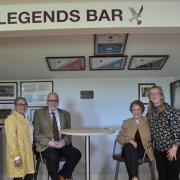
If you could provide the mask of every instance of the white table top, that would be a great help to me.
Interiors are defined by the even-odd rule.
[[[105,128],[81,128],[77,129],[67,129],[61,130],[61,133],[63,134],[70,135],[79,136],[83,136],[98,135],[104,135],[113,134],[115,131],[111,129]]]

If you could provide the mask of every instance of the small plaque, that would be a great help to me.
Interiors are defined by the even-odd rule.
[[[84,91],[80,91],[80,98],[83,99],[94,99],[94,91],[90,90],[86,90]]]

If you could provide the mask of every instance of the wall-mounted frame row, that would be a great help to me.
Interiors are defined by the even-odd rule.
[[[161,70],[164,65],[168,59],[169,55],[138,55],[134,56],[131,56],[128,67],[128,70]],[[48,65],[50,71],[71,71],[84,70],[86,69],[85,56],[73,56],[75,57],[69,56],[71,57],[46,57],[46,61]],[[89,69],[92,70],[123,70],[125,66],[127,59],[128,56],[89,56]]]
[[[46,102],[47,96],[49,92],[53,92],[53,81],[21,81],[20,84],[20,93],[18,93],[18,82],[0,82],[0,104],[13,104],[15,99],[19,96],[22,97],[26,98],[27,102],[30,107],[42,106],[46,106]]]

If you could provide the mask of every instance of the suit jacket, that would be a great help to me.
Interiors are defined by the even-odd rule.
[[[144,149],[147,147],[147,154],[149,158],[151,161],[154,160],[153,150],[152,147],[151,140],[150,131],[147,119],[146,117],[142,117],[139,122],[139,124],[137,124],[135,120],[132,118],[130,118],[124,121],[120,132],[119,139],[119,143],[123,145],[124,144],[128,142],[129,140],[134,139],[135,139],[135,134],[138,129]]]
[[[48,148],[48,142],[52,140],[53,138],[53,134],[52,123],[48,108],[46,107],[47,108],[40,109],[35,112],[34,117],[33,123],[34,127],[34,139],[36,147],[37,152],[41,152]],[[64,129],[68,129],[71,128],[71,120],[70,113],[61,109],[58,109],[58,110],[60,117],[60,130]],[[71,136],[67,135],[62,135],[61,138],[62,139],[65,141],[66,145],[68,145],[72,143],[71,138]]]

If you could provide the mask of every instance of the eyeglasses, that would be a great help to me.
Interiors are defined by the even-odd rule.
[[[150,93],[149,96],[157,96],[161,95],[161,93]]]
[[[138,109],[130,109],[134,112],[135,111],[142,111],[142,109],[140,108]]]
[[[18,103],[17,106],[24,106],[24,107],[29,105],[25,103],[23,103],[25,104],[21,103]]]
[[[50,103],[56,103],[60,100],[46,100]]]

